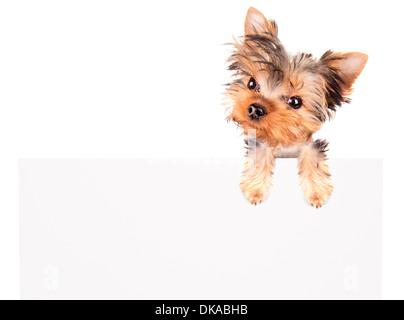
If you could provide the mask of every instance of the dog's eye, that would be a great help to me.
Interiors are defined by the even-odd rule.
[[[288,104],[289,106],[294,109],[298,109],[302,107],[302,100],[298,97],[291,97],[290,99],[289,97]]]
[[[250,78],[249,82],[248,83],[248,88],[251,90],[255,90],[257,88],[257,84],[255,79],[254,78]]]

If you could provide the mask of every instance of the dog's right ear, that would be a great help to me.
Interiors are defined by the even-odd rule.
[[[360,52],[340,53],[335,53],[329,49],[320,59],[320,62],[327,67],[324,74],[329,95],[328,94],[329,105],[332,110],[334,104],[340,106],[342,102],[348,102],[351,100],[347,97],[352,93],[354,83],[363,70],[368,60],[368,55]]]
[[[245,23],[245,35],[258,34],[268,34],[277,37],[278,33],[278,28],[276,22],[272,20],[268,20],[260,11],[252,7],[248,11]]]

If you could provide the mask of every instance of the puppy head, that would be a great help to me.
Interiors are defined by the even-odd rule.
[[[326,120],[332,118],[337,106],[349,101],[348,97],[352,92],[352,87],[355,81],[362,71],[368,59],[366,54],[354,52],[345,54],[328,51],[319,59],[315,59],[311,54],[301,53],[292,56],[287,52],[278,38],[278,28],[275,21],[267,20],[263,14],[254,8],[250,8],[245,22],[245,35],[240,41],[236,41],[234,45],[235,49],[229,60],[229,70],[234,71],[234,81],[228,85],[226,93],[231,102],[230,113],[228,119],[233,121],[243,128],[245,132],[252,129],[256,131],[257,139],[266,142],[271,146],[284,145],[289,145],[310,140],[313,134],[318,131]]]

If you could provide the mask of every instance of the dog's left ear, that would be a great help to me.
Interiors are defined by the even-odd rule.
[[[278,33],[278,28],[276,22],[272,20],[268,20],[260,11],[252,7],[248,11],[247,16],[245,22],[245,35],[260,34],[268,34],[277,37]]]
[[[343,53],[333,53],[332,51],[328,51],[321,57],[320,61],[326,66],[327,66],[330,72],[328,73],[331,78],[333,77],[335,79],[326,79],[326,80],[337,83],[342,91],[342,95],[346,96],[352,93],[353,89],[353,85],[358,77],[362,72],[368,60],[368,55],[361,53],[357,52]]]

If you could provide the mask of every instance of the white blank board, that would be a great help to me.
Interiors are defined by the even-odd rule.
[[[296,159],[278,159],[275,177],[276,184],[265,202],[255,207],[247,202],[237,186],[243,159],[189,160],[94,159],[25,159],[20,161],[21,291],[23,299],[381,299],[381,285],[382,160],[374,159],[337,159],[330,162],[336,189],[332,197],[325,207],[317,210],[306,203],[297,184]]]

